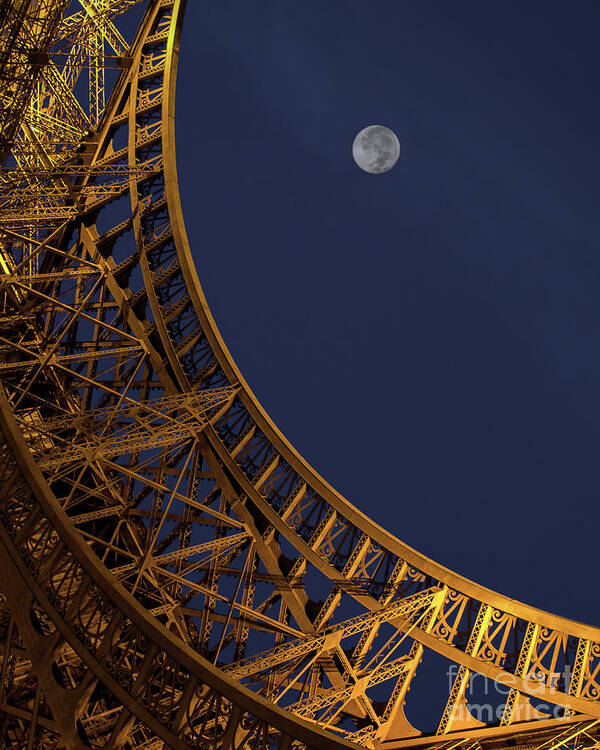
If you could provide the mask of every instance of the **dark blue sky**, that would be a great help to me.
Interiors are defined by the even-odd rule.
[[[598,209],[600,107],[598,98],[600,5],[594,2],[429,2],[425,0],[255,0],[188,3],[178,93],[178,153],[185,217],[201,280],[222,333],[253,389],[290,440],[335,487],[380,523],[428,555],[466,575],[514,597],[575,618],[600,624],[600,605],[596,598],[600,423],[600,216]],[[376,177],[359,171],[351,159],[354,134],[372,122],[387,125],[398,134],[402,151],[397,167]]]

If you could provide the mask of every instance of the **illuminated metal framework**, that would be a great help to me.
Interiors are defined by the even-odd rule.
[[[184,4],[182,0],[0,0],[0,121],[4,159],[0,183],[0,746],[13,748],[350,748],[354,746],[480,750],[516,746],[540,750],[597,747],[600,728],[600,630],[543,612],[494,593],[430,561],[369,520],[324,482],[277,431],[241,376],[214,324],[197,278],[181,215],[174,150],[174,88]],[[469,684],[475,674],[497,682],[488,716],[469,711]],[[410,721],[412,698],[432,706],[432,726],[415,728]],[[453,681],[444,695],[427,676],[451,666]]]

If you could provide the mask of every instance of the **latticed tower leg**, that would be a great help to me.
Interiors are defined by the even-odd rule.
[[[198,282],[181,214],[174,147],[174,91],[184,7],[182,0],[0,0],[0,75],[5,85],[0,106],[3,168],[0,185],[0,745],[33,748],[212,748],[259,749],[376,747],[493,750],[515,744],[529,748],[595,748],[600,730],[600,631],[507,599],[439,566],[376,525],[332,489],[286,442],[251,392],[222,341]],[[506,690],[493,721],[457,720],[472,675],[482,675]],[[458,671],[449,696],[433,694],[420,669],[434,653]],[[412,697],[444,709],[432,727],[415,727],[410,722]],[[125,14],[137,34],[128,42],[119,27]]]

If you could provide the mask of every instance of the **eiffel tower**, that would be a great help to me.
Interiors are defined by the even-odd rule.
[[[173,0],[0,0],[0,644],[0,747],[31,750],[53,748],[283,750],[291,748],[457,750],[597,748],[600,744],[600,629],[544,612],[489,590],[433,562],[374,523],[327,484],[287,442],[256,399],[225,346],[205,301],[187,239],[179,198],[174,135],[175,80],[185,1]],[[434,726],[413,726],[405,710],[413,696],[438,711]],[[469,703],[475,678],[493,686],[482,705]]]

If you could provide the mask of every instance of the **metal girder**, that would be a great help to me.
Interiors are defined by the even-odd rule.
[[[239,679],[264,671],[270,670],[279,665],[306,655],[312,652],[324,652],[339,647],[344,638],[375,629],[382,624],[395,620],[410,618],[412,614],[440,603],[444,592],[436,588],[397,601],[373,613],[361,615],[329,627],[321,633],[309,635],[295,641],[288,642],[267,652],[263,652],[240,663],[230,665],[225,671]]]
[[[239,748],[352,747],[343,738],[365,746],[490,750],[519,743],[531,749],[596,748],[600,713],[600,631],[509,600],[439,566],[381,529],[339,495],[292,449],[256,400],[224,345],[199,285],[182,218],[174,153],[174,89],[184,2],[175,0],[86,0],[70,3],[60,19],[40,0],[1,0],[0,36],[22,20],[21,38],[47,40],[25,60],[9,44],[0,50],[0,71],[9,78],[19,66],[23,76],[0,94],[7,121],[9,164],[0,173],[0,562],[7,561],[0,576],[1,743],[34,748],[76,747],[81,735],[95,746]],[[507,688],[494,721],[481,722],[466,713],[470,680],[477,675]],[[435,652],[458,666],[448,699],[420,684],[420,665]],[[426,690],[424,699],[445,706],[436,734],[423,735],[409,723],[409,690]],[[120,14],[138,11],[138,33],[130,43],[119,28]],[[112,64],[121,71],[111,92],[104,69]],[[534,706],[536,698],[547,702],[546,716]],[[24,106],[9,106],[12,92]]]

